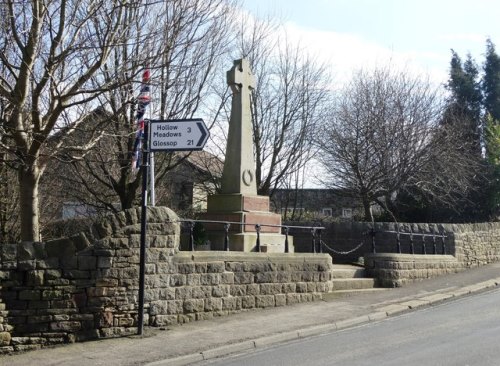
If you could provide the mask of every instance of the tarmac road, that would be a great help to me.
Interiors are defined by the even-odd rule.
[[[296,366],[309,365],[316,366],[331,365],[368,366],[377,365],[392,366],[400,365],[411,366],[432,365],[441,366],[472,365],[476,366],[499,365],[498,352],[498,340],[500,336],[500,288],[491,291],[400,316],[342,331],[330,333],[253,352],[241,356],[202,362],[195,365],[228,366],[232,365],[245,366],[263,365],[270,366]]]

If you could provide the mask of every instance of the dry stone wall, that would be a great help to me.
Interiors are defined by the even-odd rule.
[[[53,344],[132,334],[137,331],[140,230],[140,209],[131,209],[106,218],[73,236],[41,243],[3,244],[0,249],[0,352],[4,353],[21,350],[35,349]],[[179,223],[176,214],[165,207],[148,208],[145,292],[145,325],[161,326],[220,316],[253,308],[263,308],[319,299],[327,292],[332,258],[328,255],[208,252],[179,252]]]

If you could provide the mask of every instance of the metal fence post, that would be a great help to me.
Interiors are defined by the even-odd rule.
[[[410,225],[410,250],[411,254],[415,254],[414,248],[413,233],[412,227]]]
[[[321,229],[318,229],[318,239],[319,253],[323,253],[323,247],[321,237]]]
[[[315,228],[311,228],[312,242],[312,248],[311,246],[312,253],[316,253],[316,249],[315,232]]]
[[[260,234],[261,226],[260,224],[256,224],[255,227],[255,229],[257,233],[256,250],[258,252],[262,251],[261,250],[260,245]]]
[[[190,251],[194,251],[194,229],[195,225],[194,221],[190,221],[189,224],[190,236],[189,245],[189,249]]]
[[[426,251],[425,235],[426,234],[422,234],[422,254],[425,254],[423,255],[427,254]]]
[[[230,226],[230,224],[229,223],[225,223],[224,226],[225,235],[224,240],[224,251],[229,251],[229,238],[228,233]]]
[[[285,247],[284,249],[285,253],[289,253],[289,244],[288,237],[289,231],[289,227],[284,227],[285,233]]]
[[[444,229],[441,233],[442,245],[442,254],[445,255],[446,253],[446,247],[445,238],[445,234]]]
[[[397,238],[396,236],[397,242],[397,251],[400,255],[401,253],[401,247],[400,234],[399,225],[397,225]]]
[[[436,237],[435,232],[435,228],[433,225],[432,230],[433,238],[432,236],[433,246],[433,254],[436,255],[437,253]]]

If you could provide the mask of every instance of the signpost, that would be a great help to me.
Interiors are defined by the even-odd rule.
[[[209,132],[203,120],[201,119],[185,119],[181,120],[150,120],[145,123],[143,147],[142,174],[143,181],[142,188],[142,201],[141,224],[140,247],[139,287],[138,324],[138,335],[143,335],[144,307],[145,271],[147,212],[147,188],[149,153],[165,151],[189,151],[202,150],[208,140]],[[150,179],[154,179],[154,174],[152,174]]]
[[[150,151],[187,151],[202,150],[209,136],[209,132],[203,120],[201,119],[184,119],[182,120],[151,120],[149,128],[149,143]]]

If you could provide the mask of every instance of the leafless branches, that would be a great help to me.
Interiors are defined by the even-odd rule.
[[[322,153],[320,159],[327,173],[325,184],[342,189],[362,201],[365,211],[365,219],[372,220],[371,205],[376,202],[394,215],[393,203],[399,194],[417,189],[438,199],[447,204],[454,205],[453,199],[470,188],[478,166],[477,159],[466,154],[465,140],[461,138],[461,131],[451,129],[441,125],[442,106],[439,94],[427,80],[415,77],[404,71],[392,71],[388,68],[377,69],[372,72],[361,71],[354,75],[351,83],[340,94],[324,130],[316,137]]]

